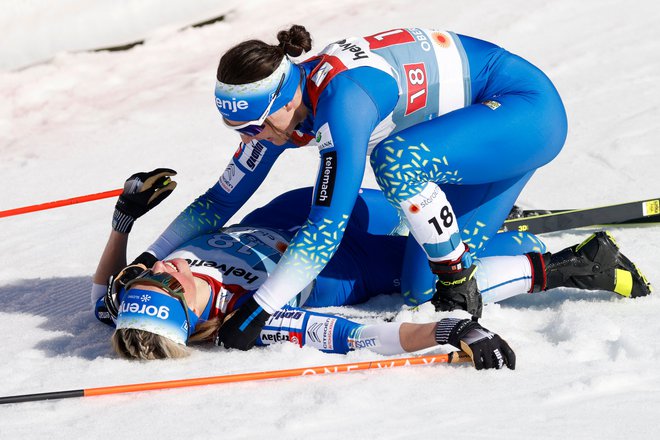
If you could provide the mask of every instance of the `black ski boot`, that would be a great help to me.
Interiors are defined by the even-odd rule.
[[[537,253],[527,254],[532,263],[534,275],[533,291],[545,290],[560,287],[570,287],[591,290],[604,290],[614,292],[625,297],[636,297],[645,296],[651,293],[651,285],[639,270],[626,256],[622,254],[613,238],[608,232],[600,231],[592,235],[580,244],[572,246],[554,254],[548,253],[542,255]]]

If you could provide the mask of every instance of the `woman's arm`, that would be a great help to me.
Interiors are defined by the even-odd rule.
[[[438,322],[421,324],[415,323],[384,323],[363,325],[340,317],[287,306],[276,312],[269,318],[256,341],[261,346],[283,341],[293,342],[300,346],[312,347],[325,352],[344,354],[352,350],[366,349],[382,355],[396,355],[448,344],[463,350],[472,358],[474,366],[478,369],[489,368],[501,368],[505,365],[511,369],[515,369],[515,354],[500,336],[484,328],[476,322],[469,319],[444,318]]]
[[[170,176],[177,175],[173,169],[160,168],[152,171],[133,174],[125,182],[123,191],[117,201],[113,215],[112,230],[98,264],[93,280],[91,295],[92,304],[95,305],[105,292],[105,287],[110,276],[120,271],[126,264],[126,256],[128,237],[134,221],[156,206],[163,200],[170,195],[176,186],[176,182],[170,180]]]
[[[95,273],[93,277],[93,283],[104,285],[106,284],[110,276],[117,273],[126,266],[126,259],[127,245],[129,233],[122,233],[112,230],[100,259]]]
[[[319,144],[320,162],[308,219],[297,232],[275,270],[257,292],[254,298],[261,307],[269,313],[273,313],[285,304],[317,276],[336,252],[354,206],[363,177],[370,135],[381,119],[379,108],[364,87],[350,78],[338,75],[325,90],[320,98],[314,123],[316,130],[316,139]]]
[[[406,352],[412,352],[432,347],[438,345],[435,338],[435,332],[437,323],[418,324],[408,323],[402,323],[399,329],[399,338],[401,346]]]
[[[255,342],[268,318],[310,283],[323,269],[337,250],[355,203],[363,176],[367,151],[371,134],[383,117],[381,110],[374,97],[370,95],[363,84],[358,84],[353,78],[339,74],[320,95],[314,124],[321,160],[308,219],[297,232],[273,272],[252,298],[223,324],[218,334],[218,342],[228,348],[249,349]]]
[[[227,222],[257,190],[268,174],[276,160],[285,149],[294,146],[290,144],[278,146],[264,140],[260,141],[254,140],[246,144],[242,142],[215,184],[183,210],[149,247],[147,251],[160,260],[170,253],[180,245],[197,236],[215,231],[224,226]]]

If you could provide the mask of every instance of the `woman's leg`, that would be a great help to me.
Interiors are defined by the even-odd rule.
[[[375,295],[396,293],[400,292],[401,269],[403,264],[404,249],[407,237],[390,234],[399,227],[400,221],[397,212],[385,198],[380,190],[365,189],[360,192],[340,246],[337,252],[316,279],[314,288],[305,305],[314,306],[348,305],[362,303]]]
[[[545,75],[519,57],[509,55],[498,63],[499,74],[493,74],[493,88],[498,84],[503,94],[499,96],[494,89],[490,100],[470,106],[400,132],[378,145],[373,151],[371,160],[377,180],[387,198],[401,212],[417,242],[421,244],[427,259],[437,261],[456,259],[462,255],[464,240],[468,243],[472,252],[479,251],[501,225],[522,188],[537,168],[550,161],[561,150],[566,134],[566,116],[559,96]],[[406,265],[424,266],[418,252]],[[430,289],[427,276],[420,287],[411,289],[419,293]],[[407,249],[406,259],[414,247],[411,243]],[[524,89],[511,90],[512,84]],[[513,81],[516,76],[523,80]]]
[[[515,238],[508,236],[507,247],[502,238],[497,238],[497,233],[518,195],[531,175],[531,173],[520,178],[480,185],[448,185],[442,186],[455,211],[463,242],[468,245],[473,256],[480,257],[485,250],[492,255],[520,255],[540,248],[538,240],[526,239],[514,250]],[[402,274],[402,293],[407,304],[414,305],[428,301],[435,292],[436,276],[428,269],[428,255],[411,236],[407,243]],[[493,246],[490,246],[490,240],[494,240]]]

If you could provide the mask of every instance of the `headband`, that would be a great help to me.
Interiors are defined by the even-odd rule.
[[[215,101],[218,109],[224,118],[236,122],[257,120],[263,115],[284,75],[284,81],[276,98],[270,110],[270,114],[278,110],[292,100],[300,81],[299,67],[284,56],[280,64],[270,76],[257,81],[246,84],[228,84],[217,81],[215,89]]]
[[[122,296],[116,321],[116,330],[121,328],[143,330],[163,336],[181,345],[186,345],[188,338],[188,324],[182,303],[178,300],[163,293],[139,289],[130,289]],[[190,325],[193,330],[199,318],[189,309]]]

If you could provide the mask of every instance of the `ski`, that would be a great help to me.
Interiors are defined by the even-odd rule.
[[[655,198],[637,201],[584,209],[549,211],[529,210],[516,212],[512,215],[522,217],[506,219],[500,232],[513,231],[527,232],[538,234],[572,229],[576,228],[600,225],[643,224],[656,223],[660,222],[660,198]]]

